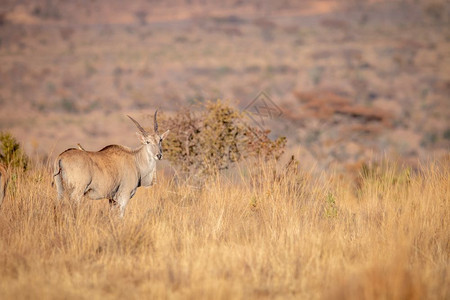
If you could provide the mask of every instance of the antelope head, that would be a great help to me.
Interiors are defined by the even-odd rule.
[[[158,130],[157,115],[157,109],[154,115],[154,135],[148,132],[135,120],[132,117],[128,116],[133,122],[137,127],[139,131],[137,134],[142,144],[146,147],[148,152],[150,156],[158,160],[162,160],[162,146],[161,144],[168,134],[170,130],[167,131],[160,135]]]

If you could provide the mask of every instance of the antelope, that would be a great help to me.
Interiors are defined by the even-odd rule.
[[[1,206],[6,193],[6,190],[8,182],[8,174],[5,166],[0,163],[0,208]]]
[[[154,134],[150,134],[132,117],[128,116],[138,129],[137,134],[142,145],[136,149],[131,149],[125,146],[117,145],[109,145],[98,151],[86,151],[80,144],[78,149],[72,148],[66,150],[57,157],[54,166],[54,181],[57,190],[58,200],[62,199],[67,191],[70,200],[79,203],[83,197],[95,200],[107,198],[112,206],[119,206],[120,212],[120,218],[124,216],[125,208],[128,202],[134,195],[138,187],[142,186],[147,187],[153,185],[156,174],[156,161],[163,159],[161,144],[169,132],[169,130],[160,135],[158,131],[157,116],[157,111],[154,112]]]

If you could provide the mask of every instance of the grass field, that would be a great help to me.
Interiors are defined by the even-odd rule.
[[[12,178],[8,196],[0,210],[0,294],[2,299],[72,299],[123,298],[130,299],[151,298],[213,299],[290,298],[315,299],[448,299],[450,295],[449,253],[450,211],[450,165],[448,160],[427,164],[416,170],[398,166],[394,161],[364,168],[357,178],[267,164],[256,167],[249,163],[240,165],[228,173],[208,178],[204,188],[198,190],[187,184],[176,185],[160,170],[157,186],[147,189],[140,188],[128,206],[124,219],[119,219],[105,201],[84,201],[79,207],[67,202],[55,203],[55,192],[51,185],[51,171],[43,166],[35,166],[29,171]]]
[[[272,1],[248,0],[85,1],[37,0],[1,0],[0,8],[0,133],[11,133],[18,141],[0,149],[0,161],[12,165],[6,154],[21,149],[31,158],[27,172],[12,171],[6,199],[0,209],[0,300],[7,299],[362,299],[450,299],[450,19],[450,1],[440,0],[295,0]],[[158,166],[158,184],[148,189],[140,188],[128,204],[124,219],[109,208],[108,201],[57,202],[50,166],[57,154],[80,143],[88,150],[96,151],[111,143],[136,147],[135,127],[125,115],[131,116],[153,131],[153,115],[158,108],[161,133],[168,129],[189,147],[174,147],[184,153],[170,160],[170,137],[163,142],[166,161]],[[270,139],[287,137],[284,155],[277,164],[243,161],[220,174],[203,177],[193,175],[191,181],[173,180],[173,169],[192,158],[191,170],[212,162],[217,166],[216,153],[224,153],[228,162],[236,139],[260,154],[264,148],[229,127],[232,122],[214,116],[221,126],[187,118],[188,126],[173,126],[163,122],[190,110],[193,116],[203,115],[202,105],[219,99],[243,115],[242,124],[270,131]],[[284,165],[292,154],[299,165]],[[277,113],[271,114],[265,102],[275,104]],[[207,134],[192,137],[205,127]]]

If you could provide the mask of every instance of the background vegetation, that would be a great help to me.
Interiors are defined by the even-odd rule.
[[[248,158],[259,158],[266,161],[271,159],[278,160],[283,153],[287,138],[282,137],[272,140],[268,137],[270,130],[262,130],[255,125],[249,124],[242,114],[228,104],[219,101],[215,102],[209,101],[200,105],[197,113],[190,108],[186,108],[180,111],[174,116],[161,121],[163,127],[168,128],[172,131],[164,143],[164,155],[174,166],[179,166],[182,171],[199,176],[230,168],[232,164]]]
[[[450,26],[450,2],[442,0],[394,0],[390,1],[320,0],[285,1],[279,2],[251,0],[200,1],[172,0],[162,2],[103,0],[92,2],[49,0],[4,1],[0,5],[0,129],[13,133],[22,143],[27,153],[55,154],[81,143],[89,149],[96,150],[110,144],[138,145],[126,113],[141,120],[144,115],[152,115],[157,106],[172,118],[179,109],[199,101],[227,99],[234,109],[241,111],[263,90],[283,111],[282,116],[268,122],[264,127],[271,130],[272,136],[285,136],[288,141],[284,152],[296,155],[303,163],[323,169],[357,170],[363,162],[385,154],[411,164],[431,156],[439,157],[446,154],[450,146],[450,76],[450,63],[448,57]]]
[[[7,132],[0,132],[0,163],[8,167],[13,169],[17,169],[20,171],[25,171],[27,168],[29,163],[29,159],[22,148],[20,144],[14,136]]]

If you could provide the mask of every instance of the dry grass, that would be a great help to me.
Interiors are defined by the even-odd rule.
[[[212,178],[203,190],[197,192],[187,185],[175,189],[169,179],[160,173],[157,186],[149,189],[140,189],[129,205],[124,219],[120,220],[109,209],[106,201],[90,201],[76,207],[67,202],[54,204],[55,195],[50,182],[50,173],[45,167],[37,167],[12,181],[10,193],[0,211],[0,294],[2,299],[107,298],[207,298],[222,299],[239,298],[426,299],[448,299],[450,295],[449,278],[450,164],[446,160],[413,172],[389,162],[379,168],[365,169],[363,178],[356,184],[336,175],[310,173],[269,166],[257,169],[243,166],[232,172]]]

